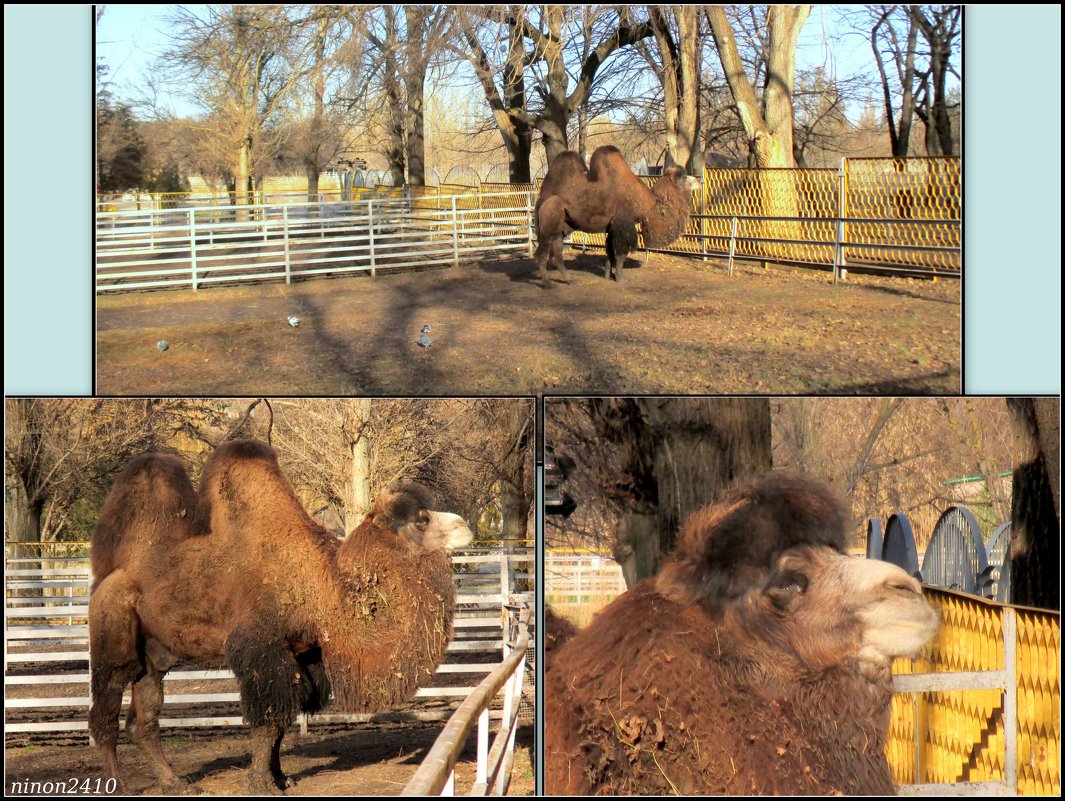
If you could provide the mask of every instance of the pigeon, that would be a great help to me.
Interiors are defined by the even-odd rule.
[[[428,335],[431,330],[431,324],[425,324],[421,330],[421,333],[418,339],[418,345],[423,348],[427,348],[432,344],[433,340]]]
[[[300,321],[299,317],[294,316],[288,316],[287,320],[290,326],[294,328],[299,326]]]
[[[161,351],[165,351],[169,348],[169,344],[167,340],[164,339],[157,342],[157,348]]]

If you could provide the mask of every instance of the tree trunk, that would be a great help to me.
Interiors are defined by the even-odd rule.
[[[234,203],[238,206],[248,205],[252,202],[249,196],[251,177],[251,158],[252,138],[250,134],[242,139],[239,150],[236,174],[236,182]],[[247,211],[242,210],[237,212],[237,221],[242,222],[248,219]]]
[[[508,147],[508,153],[510,157],[510,183],[528,184],[532,183],[532,177],[530,164],[532,140],[532,132],[527,125],[521,122],[514,134],[512,143]]]
[[[427,69],[428,19],[432,7],[404,5],[406,21],[408,50],[405,77],[406,101],[406,137],[407,181],[410,185],[425,186],[424,98],[424,88]]]
[[[745,71],[735,39],[735,34],[722,6],[709,6],[706,11],[725,75],[749,141],[749,146],[758,167],[794,167],[793,146],[793,110],[792,99],[795,77],[795,54],[799,34],[810,12],[811,6],[770,6],[768,23],[769,50],[766,56],[768,73],[767,84],[760,104]]]
[[[352,439],[350,443],[352,488],[345,521],[346,531],[350,532],[360,524],[369,511],[371,506],[369,428],[371,405],[371,399],[352,400],[351,416],[348,423],[352,432]]]
[[[1006,403],[1013,417],[1015,437],[1021,455],[1013,470],[1013,504],[1010,554],[1011,562],[1011,603],[1060,611],[1060,398],[1009,398]]]
[[[425,186],[425,148],[424,125],[424,84],[425,74],[422,70],[418,75],[409,77],[407,83],[407,122],[406,131],[408,184],[412,185]]]
[[[9,542],[22,543],[37,543],[41,541],[41,524],[42,504],[30,498],[19,477],[13,477],[5,491],[5,537]],[[15,546],[12,556],[23,558],[36,557],[39,552],[37,548],[27,548]]]
[[[325,58],[325,38],[329,25],[328,20],[323,20],[318,23],[315,42],[314,93],[314,101],[308,146],[311,150],[304,162],[308,185],[308,202],[317,202],[319,191],[319,176],[321,168],[320,157],[324,127],[325,105],[324,101],[325,89],[324,64]]]
[[[701,68],[698,28],[699,10],[698,6],[680,6],[674,8],[678,36],[675,41],[667,16],[662,7],[649,7],[650,22],[653,29],[662,64],[660,78],[663,89],[664,116],[667,152],[674,162],[685,167],[690,174],[694,174],[692,159],[698,149],[699,117],[699,75]]]
[[[314,161],[309,160],[305,162],[305,171],[308,187],[308,202],[314,203],[318,201],[319,197],[319,181],[320,173],[317,165]]]
[[[615,556],[622,565],[629,586],[656,573],[664,555],[672,553],[680,527],[691,513],[717,500],[734,481],[767,472],[772,466],[770,411],[768,399],[679,399],[641,398],[592,400],[590,405],[599,437],[621,445],[622,458],[621,475],[601,481],[601,489],[612,504],[620,510]]]
[[[525,491],[525,463],[531,430],[530,409],[527,404],[515,402],[510,404],[507,422],[507,451],[499,466],[500,476],[500,500],[502,515],[502,536],[514,546],[514,541],[525,540],[527,533],[527,522],[531,501]]]

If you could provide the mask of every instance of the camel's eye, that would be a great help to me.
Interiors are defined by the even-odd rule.
[[[808,585],[808,579],[804,574],[793,571],[785,571],[776,575],[771,581],[765,593],[776,608],[782,610],[786,609],[800,596],[804,593]]]

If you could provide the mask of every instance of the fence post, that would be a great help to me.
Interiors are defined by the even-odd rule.
[[[197,262],[196,243],[195,209],[191,208],[189,210],[190,244],[190,263],[192,286],[194,292],[198,290]]]
[[[707,245],[708,231],[707,206],[707,169],[703,167],[699,189],[700,193],[700,235],[702,258],[704,262],[707,260]]]
[[[732,220],[730,238],[729,250],[728,273],[730,277],[733,275],[733,268],[737,235],[738,231],[738,218],[734,216]]]
[[[288,213],[288,205],[282,206],[283,212],[283,233],[284,247],[285,269],[285,276],[286,284],[291,284],[291,278],[290,247],[289,236]]]
[[[1002,631],[1004,644],[1004,657],[1006,676],[1003,698],[1003,726],[1005,738],[1004,780],[1011,794],[1016,795],[1018,778],[1017,753],[1018,690],[1017,683],[1017,613],[1015,609],[1007,607],[1003,609]]]
[[[459,261],[458,254],[458,225],[457,216],[456,197],[453,193],[452,197],[451,208],[453,227],[453,256],[454,266],[458,266]]]
[[[372,197],[368,202],[368,226],[369,242],[370,264],[371,277],[376,277],[376,268],[374,244],[373,206]]]
[[[489,735],[489,711],[490,705],[486,705],[478,717],[476,774],[475,783],[482,786],[487,784],[487,767]]]
[[[528,230],[527,229],[529,257],[534,256],[534,213],[533,190],[527,194],[527,208]]]
[[[837,218],[835,234],[835,243],[833,263],[833,285],[837,284],[839,276],[842,248],[843,236],[842,230],[843,224],[842,219]]]
[[[503,652],[505,657],[507,653],[506,642],[506,604],[508,603],[511,592],[511,587],[512,583],[511,572],[510,556],[507,548],[504,548],[500,555],[500,583],[501,605],[503,613],[504,625],[504,647]]]
[[[847,194],[849,190],[848,183],[848,159],[845,157],[841,157],[839,180],[839,218],[846,218],[848,211]],[[842,243],[846,241],[846,224],[841,222],[839,264],[840,267],[846,267],[845,247]]]

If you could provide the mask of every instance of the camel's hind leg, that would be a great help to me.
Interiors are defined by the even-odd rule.
[[[127,719],[127,732],[147,756],[165,792],[186,792],[189,784],[175,775],[163,755],[159,733],[158,718],[162,703],[162,673],[144,658],[143,636],[136,608],[140,595],[136,585],[122,569],[108,575],[93,591],[89,606],[89,618],[92,704],[89,713],[89,730],[103,754],[106,778],[116,780],[116,792],[121,790],[116,751],[122,695],[126,685],[133,684],[132,703]]]
[[[605,268],[605,276],[608,280],[612,275],[616,281],[621,282],[623,274],[625,261],[629,252],[636,248],[637,240],[636,224],[633,220],[624,218],[615,218],[607,227],[606,243],[607,261]]]
[[[115,780],[117,792],[121,792],[122,785],[119,775],[116,750],[119,727],[119,716],[124,688],[142,674],[144,669],[139,647],[140,629],[134,606],[140,594],[127,574],[120,569],[109,575],[93,590],[89,605],[89,621],[91,676],[91,704],[88,719],[90,733],[102,752],[105,778]]]
[[[563,238],[565,227],[565,208],[561,198],[554,196],[546,199],[537,209],[537,230],[538,242],[535,258],[544,288],[550,288],[547,271],[548,263],[552,263],[559,269],[559,280],[568,283],[568,277],[562,259]]]
[[[146,673],[134,683],[131,706],[127,720],[127,732],[147,758],[165,794],[184,794],[194,790],[190,784],[175,773],[165,757],[161,743],[159,719],[163,703],[163,674],[149,662]]]
[[[559,280],[563,283],[569,283],[570,280],[564,264],[563,254],[564,250],[564,237],[559,237],[552,242],[551,247],[551,262],[555,265],[559,272]]]

